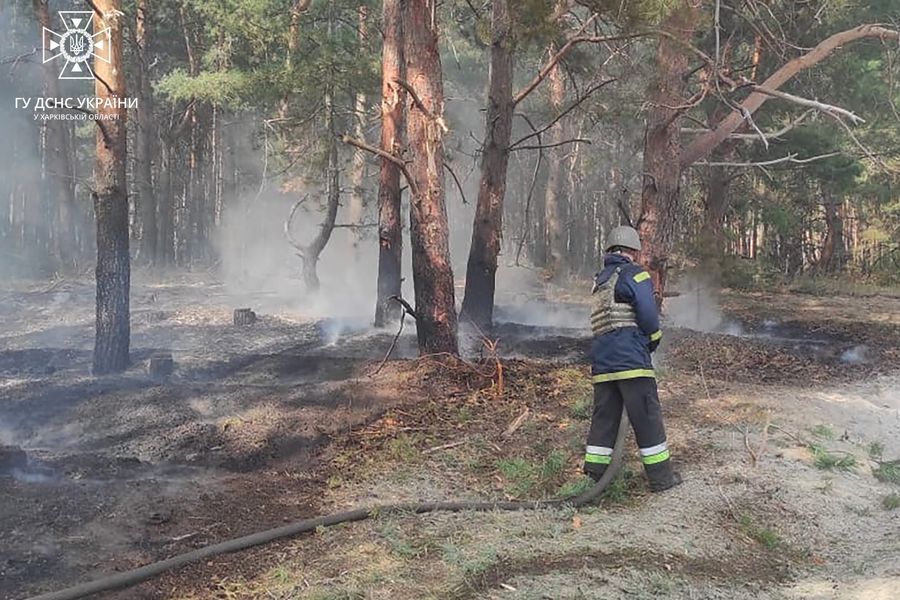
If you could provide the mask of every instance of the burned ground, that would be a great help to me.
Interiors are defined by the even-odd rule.
[[[203,310],[185,288],[142,287],[135,322],[135,367],[123,376],[96,379],[89,376],[90,319],[88,289],[13,292],[7,300],[26,311],[27,326],[7,321],[0,361],[0,443],[24,449],[29,461],[0,473],[0,532],[4,541],[0,598],[19,598],[300,518],[346,507],[398,500],[550,497],[580,489],[579,458],[590,402],[585,335],[573,326],[582,307],[558,310],[539,325],[506,321],[491,334],[502,360],[475,335],[468,336],[469,361],[414,360],[414,337],[406,331],[390,360],[377,371],[394,332],[372,333],[353,320],[311,320],[284,310],[244,329],[231,326],[229,307],[212,301]],[[593,597],[597,589],[654,589],[674,597],[800,597],[820,580],[848,586],[894,574],[878,554],[896,558],[896,518],[877,504],[892,488],[872,478],[871,447],[880,445],[884,460],[899,455],[896,388],[898,323],[880,318],[873,301],[870,321],[843,318],[843,312],[801,311],[767,320],[768,299],[728,297],[729,319],[717,334],[667,328],[659,382],[674,451],[684,465],[688,483],[663,498],[646,494],[635,462],[598,507],[581,511],[381,518],[195,565],[111,597],[132,598],[294,597],[300,598]],[[144,374],[142,362],[159,349],[173,352],[179,367],[170,380],[157,381]],[[823,452],[856,457],[849,468],[816,468]]]

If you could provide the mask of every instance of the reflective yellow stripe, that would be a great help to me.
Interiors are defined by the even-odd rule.
[[[662,332],[659,330],[650,335],[649,337],[651,341],[656,341],[660,340],[662,336]]]
[[[610,464],[612,456],[590,454],[586,454],[584,460],[586,463],[601,464]]]
[[[615,373],[600,374],[592,376],[592,383],[598,383],[643,377],[656,378],[653,369],[634,369]]]
[[[651,278],[649,273],[645,271],[642,271],[634,276],[633,279],[635,282],[639,283],[643,281],[647,280]]]
[[[642,457],[643,464],[647,465],[651,465],[659,463],[669,459],[670,458],[670,454],[669,450],[665,450],[656,454]]]

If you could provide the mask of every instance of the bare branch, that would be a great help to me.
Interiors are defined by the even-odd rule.
[[[767,88],[763,86],[753,86],[754,90],[760,93],[814,109],[832,116],[844,116],[851,120],[854,124],[864,123],[865,120],[849,110],[833,105],[805,98],[777,90]]]
[[[393,163],[400,169],[407,181],[410,191],[414,196],[417,195],[417,189],[414,181],[403,160],[396,156],[390,153],[344,134],[342,137],[342,142],[362,150],[372,153]]]
[[[457,176],[449,164],[445,161],[443,165],[448,171],[451,175],[454,181],[461,196],[463,204],[468,204],[463,188]]]
[[[810,109],[805,112],[792,122],[783,127],[783,128],[773,132],[741,133],[733,133],[727,138],[730,139],[748,141],[757,141],[763,138],[767,141],[781,138],[793,129],[800,125],[814,110]],[[700,128],[682,128],[681,133],[698,134],[705,134],[710,132],[710,129]]]
[[[584,23],[578,35],[570,39],[553,55],[549,58],[547,62],[527,85],[513,97],[513,105],[515,106],[523,100],[540,85],[553,69],[555,65],[559,62],[577,45],[581,43],[602,43],[621,40],[632,39],[653,34],[646,32],[642,32],[631,34],[615,36],[584,36],[580,35],[584,29],[593,19],[593,17]]]
[[[799,73],[814,66],[829,56],[837,49],[860,39],[873,38],[900,40],[900,31],[892,30],[876,24],[868,24],[837,33],[822,41],[817,46],[800,56],[794,58],[783,65],[764,81],[761,87],[769,91],[776,90]],[[720,144],[739,128],[745,122],[745,114],[754,114],[771,96],[760,91],[753,91],[740,105],[740,110],[734,110],[711,131],[694,139],[684,150],[681,155],[681,167],[684,168],[707,156]]]
[[[543,144],[519,146],[514,148],[510,148],[511,151],[526,150],[545,149],[552,148],[575,143],[581,143],[592,144],[591,139],[581,138],[575,138],[550,144]]]
[[[796,154],[792,153],[780,158],[756,162],[714,162],[700,161],[696,163],[696,166],[724,167],[761,167],[784,163],[801,164],[809,163],[829,158],[843,154],[840,150],[833,152],[801,159],[796,158]]]
[[[551,128],[569,113],[581,104],[594,92],[610,83],[617,80],[613,78],[605,80],[590,88],[580,97],[571,103],[571,105],[562,111],[552,120],[542,128],[524,136],[509,146],[509,150],[516,149],[516,146],[534,137],[539,136]]]
[[[293,236],[292,229],[292,223],[296,212],[301,205],[308,199],[309,195],[303,195],[293,206],[284,224],[284,231],[287,239],[290,244],[298,253],[302,257],[304,257],[306,253],[306,247]]]

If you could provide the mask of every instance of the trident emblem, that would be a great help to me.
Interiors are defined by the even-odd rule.
[[[107,28],[95,34],[93,32],[93,11],[59,11],[60,18],[65,27],[65,32],[59,33],[47,28],[43,28],[43,64],[62,56],[64,62],[58,79],[93,79],[94,75],[90,66],[90,58],[95,57],[106,62],[110,62],[110,29]]]

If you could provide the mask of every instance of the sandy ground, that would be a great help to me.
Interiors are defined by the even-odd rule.
[[[430,370],[415,362],[393,360],[371,378],[394,332],[372,333],[360,318],[320,319],[265,296],[234,297],[215,284],[187,278],[174,282],[137,284],[133,296],[133,368],[122,376],[96,379],[89,375],[93,288],[77,282],[12,287],[0,293],[0,444],[24,449],[29,463],[0,471],[0,599],[21,598],[312,514],[391,499],[516,496],[497,460],[540,460],[557,449],[566,462],[549,487],[531,489],[524,495],[553,495],[564,482],[577,480],[578,447],[587,423],[570,417],[579,388],[568,381],[582,366],[586,342],[578,324],[583,306],[521,304],[498,311],[501,354],[512,359],[503,392],[497,395],[495,377]],[[873,447],[883,459],[900,458],[900,300],[725,295],[723,322],[669,331],[661,357],[660,386],[672,441],[688,481],[666,495],[648,496],[635,476],[626,499],[583,511],[384,518],[198,565],[119,594],[119,598],[771,598],[892,598],[900,585],[900,511],[883,509],[882,500],[900,488],[873,478]],[[169,381],[151,380],[143,369],[147,358],[157,351],[172,351],[179,369]],[[855,461],[847,468],[818,469],[811,446]],[[256,307],[262,319],[251,327],[233,327],[230,311],[239,305]],[[393,357],[414,357],[414,336],[407,329]],[[511,438],[502,432],[526,407],[530,415]],[[466,346],[477,355],[478,340],[470,335]],[[434,451],[449,440],[467,443]]]

